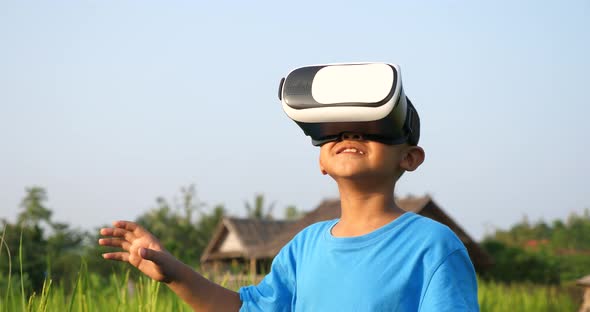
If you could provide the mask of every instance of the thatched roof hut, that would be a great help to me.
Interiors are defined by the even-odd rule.
[[[250,271],[258,271],[261,269],[256,269],[256,260],[262,258],[254,256],[254,251],[262,246],[270,245],[277,236],[287,228],[293,225],[294,221],[248,219],[229,217],[224,217],[215,230],[212,238],[205,249],[201,259],[202,266],[207,269],[211,268],[217,271],[222,269],[231,263],[236,263],[243,264],[247,261],[253,259],[250,264]]]

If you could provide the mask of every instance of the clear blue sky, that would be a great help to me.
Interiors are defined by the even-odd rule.
[[[0,1],[0,218],[14,219],[26,186],[38,185],[46,188],[55,219],[89,229],[116,219],[133,219],[154,206],[156,196],[178,197],[180,187],[195,183],[201,200],[211,206],[222,202],[232,214],[244,215],[244,202],[260,192],[276,204],[276,216],[282,216],[284,207],[292,204],[309,211],[323,199],[337,197],[336,184],[320,174],[317,164],[318,151],[283,112],[276,96],[279,79],[295,66],[328,62],[381,61],[401,64],[404,88],[422,116],[422,144],[428,159],[418,171],[404,176],[398,187],[397,194],[429,194],[474,237],[480,238],[494,227],[507,228],[527,215],[531,221],[561,218],[590,207],[590,128],[589,75],[590,71],[590,1],[436,1],[330,2],[308,1],[288,2],[110,1]]]

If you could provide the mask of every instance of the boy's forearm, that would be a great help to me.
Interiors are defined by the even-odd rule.
[[[241,301],[237,292],[232,291],[210,281],[198,273],[188,266],[180,262],[181,264],[176,278],[167,284],[173,291],[196,311],[239,311],[241,305]]]

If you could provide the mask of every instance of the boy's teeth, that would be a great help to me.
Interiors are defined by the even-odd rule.
[[[346,149],[342,152],[347,152],[358,153],[362,155],[364,155],[364,152],[362,151],[360,151],[355,148],[348,148]]]

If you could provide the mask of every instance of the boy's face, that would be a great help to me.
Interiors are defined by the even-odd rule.
[[[396,180],[404,170],[413,171],[421,164],[424,159],[424,153],[422,148],[406,144],[388,145],[373,141],[364,140],[361,135],[351,134],[347,134],[343,136],[341,141],[331,142],[322,145],[320,149],[320,168],[323,174],[328,174],[335,179],[342,178],[362,178],[367,177],[376,178],[380,178],[388,180]]]

